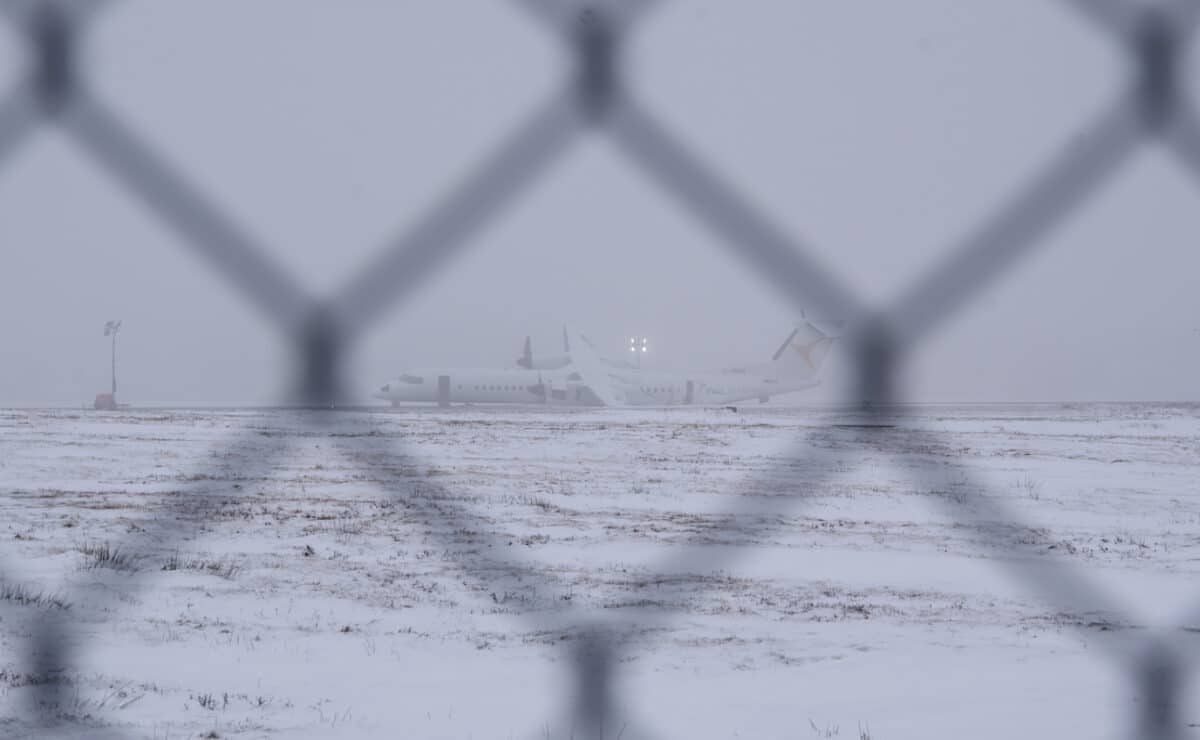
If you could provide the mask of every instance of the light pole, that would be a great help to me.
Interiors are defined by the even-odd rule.
[[[629,351],[635,354],[637,361],[637,368],[641,369],[641,361],[642,355],[648,351],[648,337],[629,337]]]
[[[111,345],[111,361],[112,369],[111,384],[113,400],[115,404],[115,396],[117,388],[115,372],[116,365],[115,358],[117,334],[122,323],[121,320],[111,320],[105,323],[104,332],[104,336],[112,336]]]

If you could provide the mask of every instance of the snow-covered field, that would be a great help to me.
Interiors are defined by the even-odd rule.
[[[596,655],[613,645],[605,738],[907,738],[1120,737],[1145,708],[1130,668],[1147,638],[1165,634],[1174,655],[1193,659],[1200,635],[1200,405],[1071,405],[913,406],[881,417],[827,408],[574,410],[460,408],[317,412],[258,410],[0,411],[0,734],[26,737],[37,713],[56,723],[48,736],[207,737],[586,738],[580,679],[604,686]],[[31,662],[31,637],[63,648],[61,670]],[[1200,692],[1193,685],[1181,700],[1183,725],[1200,723]]]

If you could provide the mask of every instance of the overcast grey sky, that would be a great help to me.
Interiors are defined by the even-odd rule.
[[[814,256],[869,303],[885,306],[1115,98],[1129,77],[1122,58],[1107,40],[1052,0],[1008,2],[686,1],[661,3],[632,37],[626,72],[640,99],[775,221],[813,247]],[[210,197],[264,243],[295,278],[317,294],[335,291],[386,243],[440,198],[572,72],[562,46],[526,14],[503,2],[169,2],[118,2],[93,27],[83,59],[90,86]],[[629,333],[652,337],[652,366],[709,368],[765,359],[786,335],[798,310],[752,274],[717,238],[635,171],[602,137],[585,138],[471,243],[468,251],[370,328],[352,356],[349,380],[362,395],[405,367],[509,365],[530,333],[537,352],[554,350],[565,319],[617,354]],[[291,356],[284,338],[159,219],[49,126],[0,168],[0,308],[6,318],[0,361],[0,405],[79,405],[108,384],[107,318],[124,319],[120,345],[122,401],[158,405],[271,403],[287,389]],[[1170,157],[1148,144],[1109,186],[915,350],[900,388],[913,400],[1200,400],[1200,190]],[[22,41],[0,30],[0,86],[11,90],[26,63]],[[824,387],[797,400],[838,400],[848,391],[846,358],[834,353]]]

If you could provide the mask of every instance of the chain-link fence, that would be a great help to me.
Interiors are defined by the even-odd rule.
[[[342,397],[344,360],[364,328],[452,263],[489,224],[583,137],[607,137],[635,171],[657,185],[725,244],[729,252],[795,305],[848,320],[847,344],[862,397],[875,401],[864,412],[864,425],[845,440],[898,455],[940,443],[934,434],[892,428],[894,381],[901,355],[1036,246],[1041,238],[1114,177],[1140,146],[1160,146],[1200,179],[1200,122],[1182,88],[1182,63],[1200,16],[1200,4],[1189,2],[1149,5],[1111,0],[1063,0],[1127,55],[1133,83],[1009,200],[1000,204],[936,265],[884,310],[871,309],[816,259],[812,247],[791,237],[677,137],[627,85],[621,62],[625,39],[655,3],[631,0],[592,5],[546,0],[524,0],[517,5],[569,49],[575,70],[568,83],[535,108],[463,182],[330,299],[316,299],[287,277],[263,246],[241,229],[127,125],[81,78],[77,57],[80,40],[107,3],[3,2],[0,10],[27,41],[30,74],[0,106],[0,168],[40,126],[55,126],[111,177],[178,233],[186,244],[271,321],[302,357],[299,423],[318,432],[333,422],[328,408]],[[1136,731],[1140,737],[1180,738],[1184,654],[1165,636],[1120,632],[1095,638],[1137,681],[1145,698]],[[595,627],[575,645],[576,705],[571,708],[579,737],[607,737],[612,726],[613,667],[624,651],[636,649],[624,639],[629,625],[575,613],[574,618]],[[490,537],[477,512],[427,481],[423,497],[408,496],[403,451],[364,447],[352,453],[353,465],[417,516]],[[1076,568],[998,558],[1054,607],[1070,612],[1120,614],[1123,609]],[[23,655],[28,675],[50,676],[72,665],[74,620],[52,614],[39,621]],[[1003,553],[1020,529],[1024,543],[1040,543],[1046,531],[1024,525],[994,497],[980,497],[975,508],[950,507],[949,514],[991,534],[982,545]],[[176,495],[171,506],[189,517],[162,516],[120,546],[129,553],[178,536],[178,521],[203,515],[214,499],[199,492]],[[499,545],[487,552],[507,554],[461,564],[464,577],[492,587],[499,563],[528,571],[537,569]],[[46,709],[60,704],[64,683],[45,679],[23,710],[30,726],[55,729]],[[247,441],[237,436],[226,443],[245,477],[265,474],[276,460],[272,455],[238,455]],[[710,554],[711,563],[667,561],[657,571],[723,567],[729,555]],[[752,529],[736,508],[723,519],[729,528]],[[793,492],[794,507],[802,507],[814,484]],[[564,586],[547,575],[539,586],[549,592]],[[819,453],[797,450],[790,463]],[[673,616],[665,609],[648,619],[667,621]],[[531,623],[548,617],[544,613],[527,615]]]

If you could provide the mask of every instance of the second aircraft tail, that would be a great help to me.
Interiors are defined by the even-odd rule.
[[[770,363],[776,376],[782,379],[806,380],[815,379],[835,340],[841,334],[842,322],[816,322],[805,320],[795,328],[774,354]]]

